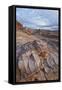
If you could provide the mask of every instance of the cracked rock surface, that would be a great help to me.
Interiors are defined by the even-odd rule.
[[[49,40],[43,36],[37,34],[39,33],[34,34],[36,35],[28,35],[25,33],[21,31],[16,31],[16,82],[20,82],[35,81],[39,81],[54,80],[58,80],[59,74],[58,76],[59,71],[57,70],[59,70],[58,55],[58,45],[56,45],[58,42],[57,40],[57,43],[55,43],[56,39],[53,43],[53,39],[52,41],[50,40]],[[56,48],[54,47],[56,46]]]

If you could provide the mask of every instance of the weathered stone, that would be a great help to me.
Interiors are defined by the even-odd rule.
[[[16,30],[20,30],[23,29],[23,25],[17,21],[16,22]]]
[[[58,73],[53,73],[51,70],[47,75],[46,73],[47,80],[58,80]]]
[[[58,57],[57,53],[51,53],[51,57],[55,58],[54,59],[54,61],[58,66]]]
[[[48,66],[47,61],[48,60],[44,60],[42,66],[43,64],[43,67],[46,73],[50,73],[49,72],[51,68]]]
[[[19,60],[18,65],[19,71],[20,69],[21,76],[20,76],[23,80],[24,76],[25,69],[24,65],[23,60]]]
[[[53,68],[54,64],[55,66],[54,60],[54,59],[55,58],[51,57],[50,53],[47,59],[47,62],[49,67]]]
[[[28,67],[29,62],[28,64],[29,59],[27,55],[26,54],[26,53],[22,55],[22,57],[24,65],[26,72],[27,73],[29,74],[30,72],[29,68]]]
[[[28,42],[24,44],[21,46],[20,47],[18,43],[18,46],[16,48],[16,58],[17,62],[16,63],[18,62],[18,67],[20,71],[20,75],[19,73],[20,77],[19,76],[20,82],[23,81],[23,82],[28,81],[34,81],[37,80],[35,81],[39,80],[37,81],[41,80],[39,81],[44,80],[56,80],[58,77],[57,73],[58,75],[58,67],[57,69],[58,65],[58,54],[54,51],[53,50],[50,52],[49,50],[50,48],[53,49],[51,48],[53,47],[50,47],[48,48],[47,44],[41,40],[35,40],[31,42]],[[17,78],[18,80],[18,75]],[[57,68],[56,66],[57,64]]]
[[[32,51],[32,54],[37,65],[39,68],[40,63],[40,59],[36,52],[34,51]]]
[[[32,55],[31,55],[29,59],[29,68],[31,72],[34,72],[36,69],[35,61]]]
[[[20,76],[20,72],[17,66],[16,68],[16,79],[18,82],[21,78]]]
[[[46,80],[44,73],[41,69],[39,73],[38,74],[38,78],[37,76],[38,80]]]

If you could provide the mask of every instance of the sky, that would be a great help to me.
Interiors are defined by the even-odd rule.
[[[23,24],[24,28],[25,27],[36,29],[42,29],[40,28],[51,29],[52,28],[53,29],[57,29],[58,27],[58,10],[54,10],[42,9],[36,9],[22,8],[16,8],[16,20]]]

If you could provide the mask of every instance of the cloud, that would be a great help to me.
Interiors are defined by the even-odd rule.
[[[58,11],[57,10],[53,10],[39,9],[32,9],[20,8],[16,8],[16,20],[17,20],[25,26],[32,28],[30,27],[35,28],[39,27],[39,28],[43,26],[47,26],[51,25],[49,26],[54,25],[58,25]]]

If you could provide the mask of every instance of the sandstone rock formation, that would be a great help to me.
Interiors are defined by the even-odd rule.
[[[16,30],[18,30],[23,29],[23,25],[17,21],[16,22]]]
[[[43,47],[44,42],[42,45],[40,41],[33,41],[34,42],[30,42],[29,44],[29,42],[24,45],[20,47],[20,52],[19,50],[20,56],[18,58],[19,62],[18,60],[18,67],[21,74],[19,79],[21,80],[19,81],[25,81],[23,80],[27,81],[25,80],[30,81],[31,79],[34,80],[49,80],[48,77],[49,75],[49,79],[51,74],[53,77],[51,77],[52,80],[56,79],[59,77],[54,78],[55,76],[54,77],[55,74],[53,72],[57,73],[59,71],[56,71],[56,67],[59,67],[57,66],[58,64],[57,60],[58,61],[56,58],[59,58],[57,56],[53,56],[56,54],[52,52],[52,53],[49,52],[48,47],[44,45]],[[39,46],[38,42],[41,44]],[[44,48],[45,46],[45,50]]]
[[[59,47],[54,48],[56,47],[53,47],[53,42],[48,41],[47,38],[43,38],[40,34],[38,38],[36,35],[31,35],[33,34],[29,35],[29,34],[25,32],[21,29],[22,30],[17,30],[16,33],[16,82],[20,82],[35,81],[39,81],[54,80],[58,80],[59,73],[58,69],[59,70],[58,55],[57,49],[55,49]],[[55,41],[54,44],[55,46]]]

